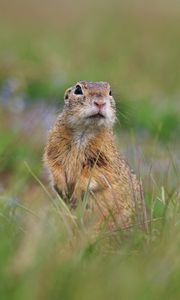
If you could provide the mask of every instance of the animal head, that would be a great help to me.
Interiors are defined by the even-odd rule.
[[[112,95],[110,84],[106,82],[99,82],[79,81],[72,87],[66,90],[64,97],[65,105],[65,109],[69,126],[73,128],[75,127],[79,127],[83,129],[88,128],[110,127],[111,128],[115,121],[116,117],[115,101]]]

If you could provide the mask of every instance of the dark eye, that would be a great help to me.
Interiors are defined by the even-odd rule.
[[[112,95],[112,91],[110,89],[109,93],[110,97]]]
[[[74,93],[74,94],[79,95],[83,95],[83,93],[80,85],[77,85],[75,90]]]

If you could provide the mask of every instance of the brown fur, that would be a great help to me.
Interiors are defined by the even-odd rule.
[[[94,97],[103,99],[108,97],[110,88],[108,83],[91,83],[84,81],[79,83],[84,88],[82,97],[74,95],[74,91],[75,87],[68,89],[65,95],[65,106],[63,111],[49,135],[47,145],[45,151],[44,160],[50,171],[54,187],[61,197],[70,204],[72,208],[76,206],[77,199],[83,199],[84,194],[88,187],[90,196],[89,203],[89,208],[97,217],[98,224],[103,224],[106,222],[109,228],[114,228],[117,223],[122,228],[130,227],[135,220],[146,228],[146,214],[143,197],[142,186],[126,162],[117,151],[112,130],[112,125],[108,126],[107,124],[98,127],[96,124],[83,127],[81,124],[71,124],[70,120],[77,114],[81,119],[80,111],[84,105]],[[109,96],[112,109],[115,115],[115,108],[114,99]]]

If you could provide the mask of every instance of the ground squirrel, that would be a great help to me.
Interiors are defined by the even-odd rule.
[[[116,148],[112,129],[116,119],[116,107],[109,83],[105,82],[99,82],[79,81],[76,85],[66,90],[64,97],[64,107],[63,111],[59,116],[54,127],[49,134],[47,145],[45,149],[44,160],[49,169],[51,175],[53,186],[56,191],[66,202],[70,204],[71,208],[75,208],[78,200],[83,200],[84,194],[88,189],[89,195],[88,207],[96,214],[100,224],[106,223],[109,228],[113,228],[118,224],[122,228],[130,227],[135,220],[142,224],[146,228],[146,214],[141,183],[137,180],[136,176]]]

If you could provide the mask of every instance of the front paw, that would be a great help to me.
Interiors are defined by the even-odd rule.
[[[56,192],[62,199],[63,200],[66,202],[67,196],[63,191],[61,191],[57,185],[56,183],[53,187]]]
[[[60,197],[66,204],[70,205],[71,210],[72,209],[75,209],[77,205],[76,197],[73,197],[75,196],[69,194],[64,191],[61,191],[57,185],[56,183],[53,187],[56,192]]]

